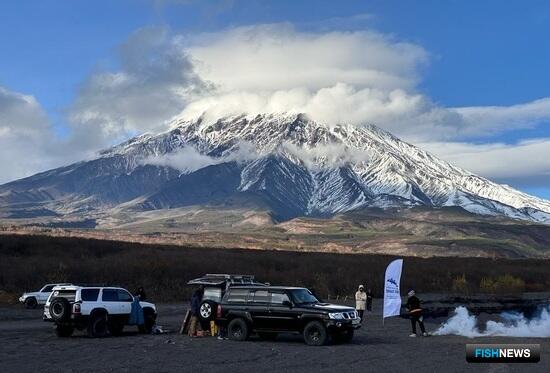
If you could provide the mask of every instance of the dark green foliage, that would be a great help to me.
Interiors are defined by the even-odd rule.
[[[144,286],[149,296],[156,301],[181,301],[188,298],[191,290],[185,285],[188,280],[206,273],[231,273],[254,274],[259,279],[272,284],[306,286],[316,290],[321,297],[353,294],[358,284],[363,283],[373,290],[375,296],[382,296],[384,269],[394,256],[380,255],[311,253],[231,249],[216,249],[144,244],[86,239],[40,236],[0,235],[0,290],[17,293],[27,290],[35,290],[47,282],[58,281],[117,284],[132,291],[140,285]],[[525,287],[540,290],[550,290],[550,261],[530,259],[440,258],[424,258],[408,257],[404,262],[402,281],[403,291],[413,288],[421,292],[453,292],[453,282],[457,277],[464,276],[477,293],[482,278],[495,278],[506,275],[525,281]]]

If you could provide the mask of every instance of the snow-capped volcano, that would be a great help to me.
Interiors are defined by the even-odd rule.
[[[302,114],[261,115],[242,115],[213,120],[201,118],[194,120],[176,119],[171,130],[157,135],[142,135],[100,153],[98,158],[32,176],[0,187],[0,201],[2,205],[18,206],[22,203],[40,205],[55,214],[79,211],[89,211],[122,204],[142,209],[160,209],[219,202],[236,197],[245,199],[268,208],[281,220],[297,216],[326,216],[364,207],[415,206],[459,206],[471,212],[487,215],[498,215],[550,224],[550,202],[518,191],[508,186],[498,184],[454,166],[372,125],[361,127],[346,125],[328,126],[314,121]]]

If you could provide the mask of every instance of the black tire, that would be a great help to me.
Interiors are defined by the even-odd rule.
[[[228,339],[236,341],[244,341],[248,339],[250,331],[249,332],[249,327],[247,323],[244,319],[240,318],[235,318],[229,323],[228,328]]]
[[[258,335],[260,339],[268,341],[272,341],[276,339],[278,335],[278,333],[274,332],[258,332]]]
[[[325,345],[328,341],[328,333],[326,328],[321,322],[317,321],[311,321],[304,327],[303,334],[304,339],[306,344],[313,346],[320,346]]]
[[[37,307],[38,303],[35,297],[30,297],[25,300],[24,305],[26,309],[34,309]]]
[[[138,328],[139,332],[143,334],[151,334],[156,321],[156,314],[151,309],[147,308],[148,309],[144,309],[144,323],[143,325],[139,325]]]
[[[58,298],[54,298],[51,302],[49,308],[50,314],[53,320],[57,322],[61,322],[68,321],[70,317],[71,313],[71,305],[69,301],[65,298],[60,297]]]
[[[57,325],[55,329],[56,335],[59,337],[64,338],[69,337],[73,334],[74,330],[74,327],[70,325]]]
[[[121,336],[124,328],[124,323],[119,321],[114,321],[116,322],[109,322],[108,325],[108,329],[110,334],[114,336]]]
[[[208,322],[212,320],[214,320],[217,308],[217,303],[211,300],[205,300],[200,304],[199,311],[199,317],[200,321],[204,322]]]
[[[108,327],[107,316],[102,313],[96,313],[91,316],[88,326],[87,331],[88,336],[94,338],[102,338],[108,336]]]
[[[347,330],[341,331],[336,333],[332,335],[334,341],[338,343],[347,343],[351,342],[354,336],[354,331],[353,329],[349,329]]]

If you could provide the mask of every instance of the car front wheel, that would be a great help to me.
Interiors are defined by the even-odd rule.
[[[326,344],[328,340],[328,335],[326,327],[322,323],[318,321],[310,321],[305,327],[303,331],[303,336],[306,344],[314,346],[321,346]]]
[[[243,341],[249,338],[249,329],[248,325],[244,319],[240,318],[236,318],[231,321],[228,326],[228,335],[229,339],[236,341]]]
[[[32,297],[30,297],[26,299],[24,303],[26,309],[32,309],[36,308],[38,303],[37,302],[36,298]]]

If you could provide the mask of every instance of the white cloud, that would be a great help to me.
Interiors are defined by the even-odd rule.
[[[426,143],[418,144],[423,148],[452,163],[453,164],[483,176],[501,181],[505,181],[517,185],[540,185],[547,186],[550,181],[550,142],[549,137],[531,140],[525,140],[515,144],[494,143],[486,144],[476,144],[456,142],[446,142]]]
[[[413,88],[419,80],[418,67],[427,62],[428,54],[423,48],[417,45],[397,41],[383,34],[368,31],[315,33],[299,32],[291,24],[274,24],[233,28],[222,32],[198,35],[190,40],[189,52],[197,62],[197,73],[205,79],[216,83],[221,92],[243,91],[284,90],[303,87],[315,90],[332,86],[338,83],[350,84],[357,88],[376,88],[386,90]]]
[[[196,149],[191,146],[187,146],[175,152],[159,156],[152,156],[147,158],[142,161],[142,164],[148,164],[162,166],[167,166],[178,170],[184,173],[189,173],[208,166],[221,163],[221,160],[207,155],[202,154]]]
[[[192,146],[187,146],[175,152],[162,155],[148,157],[142,160],[141,164],[146,164],[166,166],[176,169],[183,173],[190,173],[207,166],[229,162],[244,162],[258,158],[260,155],[253,145],[244,141],[237,143],[223,155],[216,157],[207,155],[200,153],[197,149]]]
[[[166,128],[168,120],[183,109],[194,94],[207,90],[207,86],[195,73],[186,52],[177,39],[169,36],[166,30],[157,28],[147,28],[136,31],[119,49],[120,69],[116,71],[103,71],[94,73],[82,84],[76,100],[70,109],[69,119],[72,126],[74,140],[82,145],[95,150],[122,140],[134,134],[149,131],[155,132]]]
[[[455,111],[462,116],[467,125],[467,129],[471,131],[473,135],[484,133],[481,131],[487,131],[493,133],[504,132],[511,129],[524,128],[531,127],[542,121],[550,121],[550,98],[543,98],[526,103],[509,106],[487,106],[467,107],[451,109]]]
[[[70,138],[63,143],[54,135],[46,116],[33,97],[0,89],[0,159],[15,161],[3,162],[2,180],[8,180],[69,162],[137,133],[166,129],[174,115],[197,116],[204,112],[216,118],[230,114],[276,112],[304,112],[314,119],[327,123],[375,124],[405,139],[425,146],[452,162],[485,176],[506,179],[546,174],[547,170],[542,152],[548,150],[548,140],[544,139],[512,146],[503,144],[475,145],[467,143],[470,139],[534,125],[550,120],[550,98],[506,107],[476,107],[448,108],[440,106],[418,90],[424,68],[429,62],[429,53],[421,46],[372,31],[347,31],[303,32],[288,24],[274,24],[231,28],[214,33],[191,35],[172,35],[163,29],[148,28],[136,31],[118,50],[118,69],[96,71],[82,83],[76,99],[68,110],[71,130]],[[209,163],[213,159],[198,157],[189,148],[171,158],[156,160],[185,171]],[[346,159],[342,155],[323,149],[338,159]],[[306,161],[316,155],[306,154]],[[508,166],[498,162],[505,158]]]
[[[11,91],[0,86],[0,183],[6,182],[13,179],[28,176],[37,171],[45,169],[55,163],[49,154],[54,152],[49,143],[54,139],[46,114],[33,96]]]
[[[367,162],[370,156],[368,152],[363,150],[345,147],[341,144],[334,143],[330,143],[319,145],[313,148],[310,148],[289,143],[285,143],[281,145],[284,150],[302,161],[306,167],[313,169],[322,168],[326,166],[331,167],[337,166],[338,167],[353,163]]]

